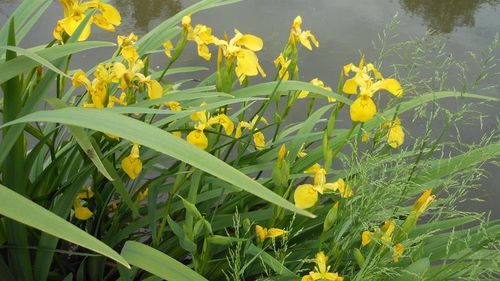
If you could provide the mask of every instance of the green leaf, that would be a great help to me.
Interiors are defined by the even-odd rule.
[[[159,251],[146,245],[132,241],[127,241],[121,253],[121,254],[130,264],[138,267],[166,280],[185,281],[204,281],[208,280],[178,261]]]
[[[427,272],[430,266],[430,262],[429,258],[423,258],[411,264],[403,270],[403,274],[396,279],[392,279],[394,280],[398,280],[413,281],[422,280],[423,275]]]
[[[88,128],[108,133],[130,140],[131,142],[138,143],[182,161],[219,178],[250,193],[267,201],[289,210],[305,216],[314,217],[314,215],[304,210],[295,207],[292,203],[278,195],[216,157],[202,150],[196,148],[192,145],[160,129],[126,116],[104,110],[84,108],[65,108],[63,109],[48,111],[39,111],[3,125],[2,128],[10,125],[29,122],[52,122]]]
[[[94,237],[65,220],[15,192],[0,184],[0,197],[3,201],[0,205],[0,214],[29,226],[83,247],[110,258],[123,265],[128,268],[130,267],[126,260],[111,248]]]
[[[256,256],[257,256],[267,265],[275,272],[280,275],[284,275],[289,276],[292,278],[297,276],[287,268],[284,265],[262,249],[259,248],[252,244],[251,243],[246,252],[251,255]]]
[[[19,55],[22,55],[32,60],[37,63],[45,66],[60,75],[70,78],[71,77],[60,70],[55,66],[45,59],[37,54],[31,51],[19,47],[11,46],[0,46],[0,49],[3,49],[16,52],[18,56]]]
[[[23,50],[31,56],[31,57],[24,55],[19,56],[12,60],[0,64],[0,83],[2,83],[17,75],[34,67],[42,63],[37,60],[40,60],[46,63],[72,54],[96,48],[115,46],[115,43],[96,41],[90,41],[86,42],[69,43],[64,45],[55,46],[37,51],[31,52],[28,50]],[[57,69],[58,68],[52,65],[53,68]]]

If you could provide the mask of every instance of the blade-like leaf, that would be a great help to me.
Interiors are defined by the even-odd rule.
[[[110,258],[129,268],[130,267],[126,260],[111,248],[102,242],[60,217],[54,214],[33,202],[0,184],[0,198],[2,198],[2,203],[0,206],[0,214],[7,217],[52,235],[89,249]]]
[[[163,253],[146,245],[132,241],[127,241],[121,253],[122,256],[131,264],[147,271],[157,276],[167,280],[184,281],[204,281],[208,280],[183,264]]]
[[[279,206],[302,215],[312,217],[316,216],[304,210],[295,207],[292,203],[281,197],[226,163],[210,154],[202,150],[196,148],[190,144],[160,129],[131,118],[112,112],[98,109],[78,108],[66,108],[62,109],[49,111],[40,111],[20,118],[1,127],[22,123],[31,122],[52,122],[83,127],[108,133],[127,139],[135,143],[138,143],[182,161],[219,178],[254,195]]]

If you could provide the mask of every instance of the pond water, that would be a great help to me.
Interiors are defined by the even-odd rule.
[[[233,29],[237,28],[244,33],[251,33],[260,36],[265,42],[264,50],[258,54],[264,68],[271,74],[274,68],[271,62],[282,49],[288,37],[289,26],[294,17],[301,14],[304,22],[303,28],[312,30],[320,42],[320,48],[312,52],[302,51],[300,64],[302,79],[308,81],[318,76],[329,85],[336,85],[341,66],[350,62],[358,62],[360,52],[366,54],[368,60],[377,58],[378,51],[371,44],[378,39],[378,35],[396,14],[399,23],[396,27],[397,38],[390,41],[397,42],[423,36],[431,30],[435,37],[439,37],[447,43],[446,51],[453,53],[454,57],[460,59],[467,59],[469,50],[477,52],[485,49],[493,40],[496,33],[500,31],[500,11],[497,7],[500,0],[359,0],[247,0],[239,3],[201,12],[193,17],[193,23],[203,23],[213,27],[216,34],[220,35],[225,31],[231,34]],[[123,24],[118,29],[118,33],[127,34],[132,31],[139,35],[146,33],[165,19],[197,1],[190,0],[112,0],[111,3],[121,11]],[[488,165],[489,177],[482,180],[482,188],[472,195],[485,201],[469,201],[464,203],[463,208],[476,211],[492,210],[492,217],[500,217],[500,175],[498,166]],[[61,17],[62,9],[55,0],[50,8],[31,33],[21,44],[26,47],[46,43],[50,37],[56,20]],[[461,140],[467,143],[479,142],[481,133],[489,132],[499,127],[495,120],[500,114],[497,106],[486,107],[480,111],[490,117],[485,119],[481,127],[473,127],[462,130]],[[111,51],[101,50],[79,56],[75,61],[75,67],[87,69],[109,56]],[[0,23],[3,24],[21,0],[1,0],[0,5]],[[194,52],[186,53],[179,64],[211,66],[197,57]],[[94,28],[92,40],[114,40],[115,35]],[[406,125],[409,132],[418,132],[422,130],[423,124]],[[386,61],[383,67],[386,73],[391,73],[390,61]],[[153,62],[157,65],[163,65],[164,59],[159,57]],[[487,93],[498,96],[498,89]],[[499,57],[500,53],[497,49],[495,55]]]

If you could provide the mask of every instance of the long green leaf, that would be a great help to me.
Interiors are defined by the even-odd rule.
[[[146,245],[132,241],[127,241],[121,253],[121,254],[130,264],[138,267],[166,280],[179,281],[205,281],[208,280],[178,261],[159,251]]]
[[[114,260],[128,268],[130,267],[126,260],[108,246],[94,237],[65,220],[4,186],[0,184],[0,198],[2,198],[2,203],[0,206],[0,214],[17,221],[55,236],[86,248],[110,258]]]
[[[160,129],[131,118],[112,112],[98,109],[78,108],[65,108],[63,109],[48,111],[40,111],[20,118],[12,122],[3,125],[2,127],[29,122],[51,122],[67,124],[96,130],[113,134],[136,143],[138,143],[182,161],[217,177],[254,195],[279,206],[302,215],[312,217],[316,216],[304,210],[295,207],[292,203],[281,197],[226,163],[210,154],[202,150],[197,149],[190,144]]]
[[[71,43],[40,50],[41,51],[30,52],[27,50],[24,51],[31,54],[31,58],[25,55],[19,56],[16,58],[7,62],[0,64],[0,83],[2,83],[17,75],[38,65],[43,63],[36,60],[35,58],[40,58],[44,62],[48,62],[76,53],[96,48],[115,46],[115,43],[96,41],[90,41],[84,42]],[[54,65],[53,68],[58,69]]]

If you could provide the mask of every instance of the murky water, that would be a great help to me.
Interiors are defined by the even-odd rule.
[[[304,21],[303,28],[312,30],[320,42],[320,48],[311,52],[301,51],[301,74],[303,81],[318,77],[330,85],[335,85],[341,65],[358,61],[360,52],[365,53],[368,59],[376,58],[377,51],[372,46],[372,42],[377,40],[377,36],[397,13],[399,23],[396,30],[399,35],[393,42],[407,40],[412,37],[420,37],[432,30],[436,36],[444,36],[448,49],[456,58],[465,59],[469,50],[478,51],[483,49],[491,43],[496,33],[500,31],[500,11],[497,7],[499,0],[349,0],[247,0],[240,3],[201,12],[193,17],[193,23],[204,23],[212,27],[219,36],[225,31],[231,34],[234,27],[243,32],[255,34],[264,39],[265,47],[259,55],[264,68],[271,73],[273,68],[272,61],[282,49],[288,37],[289,25],[295,16],[301,15]],[[133,31],[140,35],[146,33],[165,19],[197,1],[189,0],[111,0],[120,11],[124,22],[118,29],[118,33],[125,34]],[[465,204],[468,210],[493,210],[493,217],[500,217],[500,209],[497,204],[500,200],[500,175],[498,167],[489,166],[490,177],[482,181],[483,189],[473,195],[485,200],[484,202],[469,202]],[[53,26],[63,12],[55,0],[44,17],[40,21],[29,36],[21,44],[25,46],[30,46],[46,43],[51,36]],[[463,132],[462,140],[469,143],[479,141],[478,137],[481,133],[490,131],[497,126],[494,116],[499,116],[499,110],[494,106],[480,110],[491,117],[484,121],[482,128],[471,128]],[[110,55],[109,50],[88,53],[77,58],[75,65],[86,70]],[[18,4],[20,0],[0,0],[0,23],[4,23],[8,16]],[[185,55],[179,63],[186,65],[211,65],[199,59],[193,52]],[[114,40],[115,35],[94,28],[92,40]],[[422,124],[407,125],[409,131],[421,129]],[[157,65],[163,65],[164,59],[159,56],[152,62]],[[498,95],[498,90],[491,93]],[[495,56],[500,57],[498,50]]]

